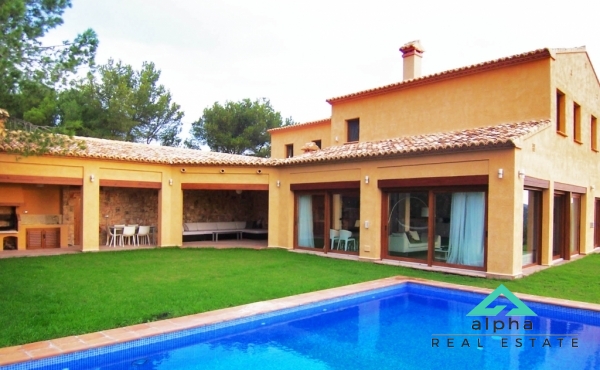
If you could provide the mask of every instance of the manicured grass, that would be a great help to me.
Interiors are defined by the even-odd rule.
[[[402,275],[482,287],[497,288],[499,281],[427,272],[398,267],[326,258],[304,254],[290,253],[284,250],[214,249],[191,249],[163,248],[163,249],[80,254],[45,257],[0,259],[0,347],[96,331],[206,311],[398,275]],[[543,271],[526,278],[514,281],[502,281],[511,291],[600,303],[600,255],[592,255],[575,262]]]

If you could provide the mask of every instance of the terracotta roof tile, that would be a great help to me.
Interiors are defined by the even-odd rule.
[[[427,154],[492,149],[504,147],[515,147],[516,140],[527,136],[550,125],[550,120],[541,120],[516,123],[512,123],[473,129],[422,135],[409,136],[370,142],[362,142],[329,147],[318,151],[306,153],[295,157],[278,160],[277,165],[304,164],[331,161],[340,161],[389,156],[407,156],[419,154]]]
[[[82,141],[87,148],[82,149],[74,142],[68,149],[68,153],[64,154],[59,148],[50,151],[48,155],[136,162],[167,164],[209,165],[276,166],[369,158],[389,156],[405,156],[419,154],[453,152],[490,149],[515,146],[515,140],[523,138],[551,124],[548,120],[505,124],[480,128],[424,135],[416,135],[371,142],[362,142],[329,147],[321,150],[306,153],[292,158],[282,159],[263,158],[205,151],[181,148],[177,148],[91,138],[75,137],[74,139]],[[14,142],[9,148],[18,148],[21,144]],[[0,150],[8,151],[9,147],[0,145]]]
[[[483,70],[498,68],[508,65],[523,63],[528,61],[551,57],[552,49],[545,48],[524,53],[466,66],[416,78],[388,85],[328,99],[327,102],[331,104],[337,102],[360,97],[379,94],[408,87],[441,80],[479,72]]]
[[[269,159],[256,157],[204,151],[191,149],[159,146],[144,144],[83,137],[75,137],[73,143],[68,149],[68,153],[64,154],[59,148],[51,149],[48,154],[50,155],[85,158],[152,163],[169,164],[227,165],[268,165]],[[74,141],[82,141],[85,145],[85,149],[81,149]],[[16,142],[11,144],[10,148],[18,148],[20,144]],[[6,150],[10,149],[0,145],[0,150]]]
[[[267,132],[271,133],[277,131],[296,128],[305,126],[321,124],[326,123],[330,123],[331,119],[329,118],[328,118],[320,120],[303,123],[301,123],[287,126],[279,127],[267,130]]]

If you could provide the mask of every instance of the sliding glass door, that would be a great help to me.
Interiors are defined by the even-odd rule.
[[[576,255],[580,253],[580,236],[581,222],[580,218],[581,210],[581,196],[578,194],[571,194],[570,215],[570,251],[569,249],[570,255]]]
[[[542,204],[542,192],[540,191],[525,189],[523,195],[523,227],[522,256],[522,266],[526,266],[535,264],[539,264],[540,257],[541,237],[541,220],[542,214],[541,210]]]
[[[360,194],[355,191],[325,191],[317,193],[296,193],[295,246],[299,248],[317,249],[327,252],[358,254],[360,243]]]
[[[554,197],[553,214],[553,259],[558,259],[563,257],[563,253],[565,244],[566,226],[566,197],[564,193],[555,193]]]
[[[388,197],[388,214],[387,223],[388,251],[389,255],[419,260],[427,260],[429,247],[428,244],[428,220],[429,216],[428,197],[428,192],[408,192],[406,193],[390,193]]]
[[[487,200],[485,191],[457,191],[421,190],[408,192],[393,192],[387,193],[387,221],[384,226],[387,236],[387,256],[402,259],[419,261],[431,264],[444,264],[466,266],[482,270],[485,266],[485,246],[486,214]]]
[[[297,196],[297,246],[301,247],[323,249],[325,244],[325,195],[319,194],[307,194]]]
[[[448,253],[446,262],[450,264],[478,267],[484,267],[485,225],[486,216],[485,218],[486,201],[484,192],[456,192],[452,193],[438,194],[435,198],[443,198],[450,203],[450,212],[447,218],[449,222],[448,243],[447,247]]]

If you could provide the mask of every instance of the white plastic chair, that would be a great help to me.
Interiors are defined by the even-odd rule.
[[[123,238],[122,240],[124,226],[126,225],[115,225],[111,227],[107,227],[106,234],[107,232],[107,241],[106,245],[109,246],[115,247],[117,244],[122,246],[123,244]]]
[[[340,230],[340,235],[338,245],[338,249],[342,249],[342,241],[344,245],[344,250],[346,251],[350,250],[349,242],[352,242],[352,248],[356,250],[356,239],[351,237],[352,236],[352,232],[347,230]]]
[[[334,249],[334,245],[337,243],[339,249],[339,243],[340,231],[338,231],[340,230],[330,229],[330,236],[331,244],[330,249],[332,250]]]
[[[132,245],[136,245],[136,236],[135,227],[133,226],[125,226],[123,230],[122,238],[127,240],[128,244]]]
[[[150,231],[150,226],[139,226],[139,228],[137,234],[137,241],[139,246],[144,240],[144,244],[150,244],[150,235],[149,237]]]

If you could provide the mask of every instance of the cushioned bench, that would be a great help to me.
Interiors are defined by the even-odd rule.
[[[419,241],[410,242],[407,233],[394,233],[389,236],[389,240],[388,249],[390,252],[407,253],[425,251],[428,249],[428,243],[426,234],[419,235]],[[435,239],[435,248],[440,248],[441,244],[441,238],[438,234]]]
[[[243,233],[254,234],[266,234],[269,232],[264,229],[252,229],[246,228],[246,221],[234,221],[232,222],[191,222],[183,224],[183,236],[198,235],[211,235],[213,241],[218,241],[218,234],[236,234],[236,238],[240,240],[243,236]]]

